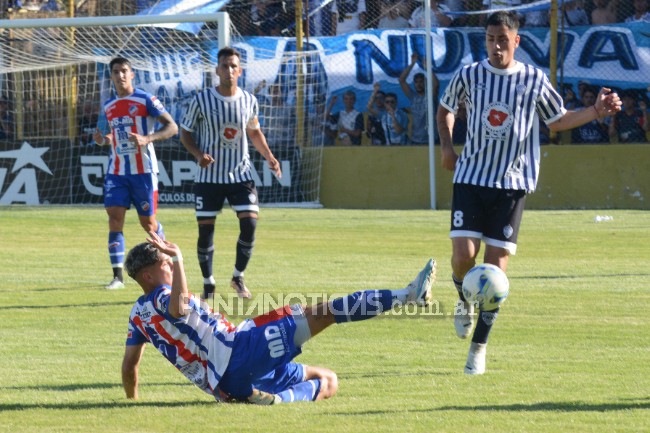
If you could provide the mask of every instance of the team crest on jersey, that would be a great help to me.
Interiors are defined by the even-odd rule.
[[[512,226],[508,224],[503,229],[503,233],[505,238],[508,239],[513,235],[514,231],[514,230]]]
[[[486,106],[481,115],[481,122],[486,132],[486,138],[491,139],[495,139],[505,141],[509,133],[513,123],[513,114],[509,106],[501,102],[494,102]]]
[[[133,116],[135,116],[136,115],[138,110],[138,106],[136,105],[130,105],[128,110],[130,115]]]
[[[221,128],[219,134],[221,138],[221,146],[228,148],[233,149],[237,148],[239,142],[242,135],[242,132],[238,124],[233,123],[224,123]]]
[[[526,89],[526,85],[522,83],[519,83],[515,88],[517,95],[522,95],[525,93]]]

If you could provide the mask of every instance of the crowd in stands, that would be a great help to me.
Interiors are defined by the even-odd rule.
[[[425,22],[425,11],[421,0],[330,0],[309,0],[304,3],[305,15],[309,17],[305,22],[305,27],[311,36],[332,36],[365,29],[387,29],[422,28]],[[559,0],[558,21],[563,26],[600,25],[621,22],[650,21],[650,0],[563,0]],[[295,16],[295,2],[279,0],[231,0],[226,8],[236,20],[235,24],[242,34],[266,36],[293,36]],[[538,0],[431,0],[431,26],[436,27],[463,26],[482,26],[486,14],[463,14],[469,12],[523,6]],[[549,10],[522,11],[520,19],[524,27],[549,27]]]
[[[348,90],[339,96],[332,95],[320,114],[326,119],[323,131],[325,145],[399,145],[428,143],[426,78],[415,54],[399,78],[401,93],[392,93],[376,83],[365,107],[358,107],[356,91]],[[306,15],[305,32],[312,36],[333,36],[366,29],[388,29],[423,28],[427,13],[420,0],[332,0],[323,6],[323,0],[310,0],[303,3]],[[649,89],[620,91],[624,110],[613,118],[595,120],[571,131],[570,138],[560,141],[578,143],[622,143],[650,141]],[[279,0],[231,0],[225,8],[241,35],[275,36],[292,36],[294,32],[296,2]],[[558,21],[560,26],[604,25],[622,22],[650,22],[650,0],[559,0]],[[537,0],[430,0],[430,24],[435,27],[482,26],[486,14],[462,14],[466,12],[522,6]],[[262,82],[255,90],[261,106],[260,120],[268,131],[269,142],[290,142],[292,137],[286,133],[292,129],[277,123],[278,119],[290,119],[291,106],[287,104],[279,86]],[[582,80],[574,90],[570,84],[562,87],[566,108],[576,110],[592,105],[599,88]],[[62,11],[68,4],[60,0],[3,0],[7,11],[17,13],[36,11]],[[549,27],[549,10],[523,10],[519,17],[524,27]],[[454,141],[461,144],[465,137],[464,107],[460,104],[455,125]],[[0,139],[9,137],[6,102],[0,101]],[[131,0],[134,14],[157,4],[156,0]],[[435,104],[438,100],[439,82],[434,73],[431,79]],[[550,142],[548,130],[542,130],[542,142]],[[332,111],[340,97],[344,109]],[[98,6],[98,0],[87,0],[83,5]],[[287,111],[286,115],[279,116],[278,110]]]

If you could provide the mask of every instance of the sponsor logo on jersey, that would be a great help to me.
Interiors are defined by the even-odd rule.
[[[154,107],[158,110],[162,112],[166,111],[162,103],[154,96],[151,99]]]
[[[265,329],[264,334],[268,344],[269,353],[272,358],[279,358],[285,354],[285,345],[283,340],[287,339],[286,338],[285,331],[284,327],[280,328],[280,327],[274,325],[270,325]]]
[[[503,141],[507,139],[513,122],[513,115],[509,106],[500,102],[493,102],[485,107],[481,115],[481,121],[486,131],[487,138],[500,140]]]
[[[221,128],[219,133],[221,140],[221,147],[236,149],[239,144],[242,132],[238,125],[234,123],[225,123]]]

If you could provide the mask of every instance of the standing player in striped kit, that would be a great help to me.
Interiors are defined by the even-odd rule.
[[[111,145],[111,154],[104,183],[104,205],[109,218],[108,250],[113,270],[113,280],[105,287],[112,290],[124,288],[122,272],[125,252],[125,244],[123,229],[126,211],[130,208],[131,202],[136,207],[141,225],[146,232],[154,231],[164,238],[163,226],[156,220],[158,197],[158,165],[153,142],[170,138],[178,133],[178,126],[159,100],[154,96],[133,86],[134,73],[129,60],[118,56],[110,61],[109,68],[117,96],[113,97],[106,101],[103,107],[111,132],[105,137],[98,128],[92,137],[98,145]],[[157,120],[163,126],[157,131],[153,130]]]
[[[219,86],[201,91],[192,101],[181,123],[181,142],[196,159],[199,165],[195,181],[194,190],[199,234],[197,244],[197,253],[204,281],[204,299],[215,293],[215,283],[212,268],[214,249],[213,241],[216,217],[221,211],[226,198],[239,218],[240,233],[236,248],[236,260],[231,285],[240,297],[251,298],[250,292],[244,283],[243,275],[251,256],[259,208],[257,191],[251,173],[248,138],[267,161],[270,168],[279,179],[281,175],[280,164],[273,155],[260,128],[258,117],[258,103],[255,96],[239,88],[237,82],[242,72],[240,65],[240,54],[232,48],[226,47],[218,51],[216,73],[219,78]]]
[[[455,327],[459,338],[468,338],[473,326],[473,306],[466,302],[461,291],[464,274],[475,265],[482,240],[485,244],[484,262],[493,264],[506,271],[510,253],[515,255],[517,237],[524,206],[526,194],[534,191],[537,182],[540,160],[539,121],[544,121],[552,131],[572,129],[600,117],[611,116],[620,110],[621,102],[619,96],[606,88],[601,89],[593,107],[579,111],[567,111],[563,105],[562,98],[554,89],[543,71],[515,60],[514,54],[520,40],[518,33],[519,24],[516,13],[501,11],[488,16],[486,27],[486,43],[488,59],[463,67],[452,79],[442,98],[437,115],[443,167],[454,172],[454,183],[451,218],[452,260],[453,280],[460,297],[455,309]],[[486,346],[490,330],[498,314],[498,309],[491,311],[481,311],[478,317],[465,368],[465,374],[483,374],[485,370]],[[452,134],[457,106],[463,99],[466,105],[468,114],[467,138],[460,158],[452,146]]]

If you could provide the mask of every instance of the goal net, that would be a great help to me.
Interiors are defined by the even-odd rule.
[[[260,120],[269,145],[282,165],[283,177],[277,180],[252,145],[250,153],[261,204],[317,205],[319,201],[319,185],[323,138],[322,133],[326,86],[318,54],[307,51],[298,52],[288,43],[281,52],[269,51],[252,46],[231,27],[227,13],[199,15],[149,16],[7,20],[0,22],[0,191],[0,204],[70,204],[103,203],[102,188],[108,162],[108,148],[94,145],[92,135],[96,128],[109,132],[100,107],[113,91],[107,64],[117,55],[130,59],[136,74],[135,85],[157,96],[179,125],[193,95],[205,88],[219,84],[214,73],[217,51],[224,46],[233,45],[242,53],[243,75],[239,83],[241,87],[257,96],[260,104]],[[156,143],[160,171],[159,204],[193,205],[192,185],[197,162],[184,149],[177,136],[167,141]],[[195,32],[179,29],[179,23],[201,23]]]

